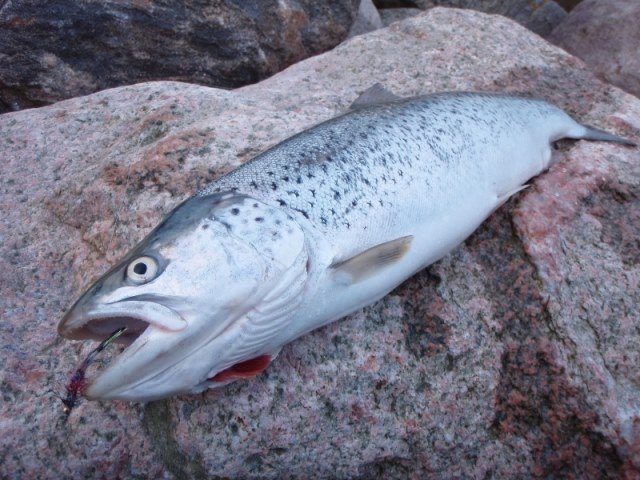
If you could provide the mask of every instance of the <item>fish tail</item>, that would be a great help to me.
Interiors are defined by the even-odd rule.
[[[638,146],[638,143],[631,140],[608,132],[584,125],[579,125],[579,128],[574,129],[566,135],[569,138],[578,139],[582,139],[598,141],[613,142],[631,146]]]

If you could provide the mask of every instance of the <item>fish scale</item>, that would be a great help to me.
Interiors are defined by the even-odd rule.
[[[100,338],[100,333],[126,327],[133,342],[83,392],[92,399],[152,400],[175,394],[197,392],[258,374],[277,356],[282,346],[303,334],[338,319],[384,296],[409,276],[442,257],[471,234],[487,216],[551,164],[551,142],[563,137],[633,143],[616,136],[578,124],[561,110],[545,102],[495,94],[451,93],[400,100],[376,86],[361,95],[350,112],[311,128],[280,143],[206,187],[175,209],[165,220],[77,301],[59,325],[60,334],[72,338]]]
[[[330,120],[288,139],[198,192],[201,197],[215,192],[236,191],[288,208],[307,219],[320,230],[344,238],[362,238],[363,232],[377,225],[386,231],[402,227],[403,220],[392,212],[419,209],[425,216],[455,198],[454,192],[481,177],[484,169],[491,167],[491,159],[481,151],[498,150],[503,132],[516,134],[545,114],[565,114],[543,102],[496,95],[454,94],[419,97],[354,111]],[[353,249],[361,248],[363,242],[358,242]],[[528,112],[525,120],[522,115],[523,110]]]

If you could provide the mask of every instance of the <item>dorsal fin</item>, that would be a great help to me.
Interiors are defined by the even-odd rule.
[[[395,101],[401,99],[401,98],[383,87],[380,83],[376,83],[365,91],[351,104],[350,109],[354,109],[383,104]]]
[[[414,236],[406,236],[394,240],[377,245],[362,252],[346,260],[333,263],[330,268],[342,275],[348,277],[347,283],[356,283],[366,279],[388,266],[393,264],[400,260],[408,251]]]

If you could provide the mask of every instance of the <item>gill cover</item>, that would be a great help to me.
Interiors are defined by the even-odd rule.
[[[233,193],[221,193],[191,198],[175,209],[166,219],[80,298],[63,319],[58,328],[61,335],[72,339],[87,338],[101,339],[116,328],[127,326],[126,336],[131,345],[87,388],[86,395],[92,398],[152,399],[192,390],[199,384],[232,364],[273,349],[270,343],[286,325],[291,308],[298,304],[305,278],[307,258],[303,233],[299,225],[285,211],[247,196]]]

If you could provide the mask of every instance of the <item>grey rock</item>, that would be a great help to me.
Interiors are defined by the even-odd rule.
[[[438,6],[471,9],[487,13],[498,14],[511,18],[527,28],[543,36],[547,35],[566,17],[567,13],[558,3],[552,0],[408,0],[404,1],[398,0],[377,0],[376,5],[380,8],[392,8],[396,7],[417,8],[424,10]]]
[[[420,14],[423,10],[415,8],[387,8],[379,10],[379,11],[382,22],[384,26],[387,26],[394,22],[406,19],[414,16]]]
[[[382,27],[383,25],[380,15],[377,9],[374,5],[371,0],[361,0],[356,18],[350,29],[348,37],[351,37],[372,31]]]
[[[359,0],[338,0],[330,2],[318,2],[314,0],[285,0],[274,2],[236,0],[171,2],[166,0],[104,1],[49,0],[45,2],[32,0],[0,1],[0,112],[38,106],[112,87],[152,80],[176,80],[226,88],[232,88],[256,82],[302,59],[331,49],[347,36],[358,9]]]
[[[549,40],[581,59],[601,78],[635,95],[640,97],[640,2],[636,0],[584,0],[571,13],[550,35]]]

